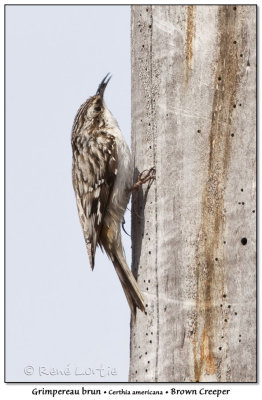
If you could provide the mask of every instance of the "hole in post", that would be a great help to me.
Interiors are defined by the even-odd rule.
[[[244,236],[241,240],[242,245],[246,245],[247,244],[247,240]]]

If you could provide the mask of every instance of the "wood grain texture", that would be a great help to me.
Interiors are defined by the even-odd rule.
[[[130,381],[147,382],[256,382],[256,376],[256,6],[132,6],[131,21],[132,61],[132,149],[134,156],[135,175],[147,168],[156,166],[156,180],[149,189],[146,185],[132,201],[132,223],[133,269],[145,299],[147,315],[138,312],[136,325],[131,328],[131,346]]]

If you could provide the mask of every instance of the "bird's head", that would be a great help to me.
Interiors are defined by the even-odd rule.
[[[99,118],[103,113],[105,108],[104,98],[104,93],[108,83],[111,79],[111,75],[108,73],[101,82],[98,87],[96,94],[90,98],[87,102],[88,106],[86,112],[87,110],[87,119],[91,120]]]
[[[104,93],[108,83],[111,78],[110,74],[107,74],[101,82],[98,87],[96,94],[88,99],[85,103],[82,104],[78,111],[74,121],[73,130],[72,134],[74,136],[78,134],[83,134],[87,130],[90,134],[94,130],[105,125],[109,115],[111,115],[105,104],[104,99]]]

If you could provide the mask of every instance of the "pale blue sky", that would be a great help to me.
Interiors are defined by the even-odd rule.
[[[6,6],[6,13],[6,346],[6,376],[8,381],[127,381],[129,362],[129,329],[130,311],[114,269],[107,257],[97,250],[95,272],[91,272],[77,212],[71,180],[71,128],[77,109],[86,98],[94,94],[102,78],[110,71],[113,76],[105,92],[106,103],[117,119],[126,139],[130,144],[130,6]],[[130,266],[130,239],[123,233],[128,261]],[[126,213],[126,219],[130,220],[130,212]],[[61,371],[69,373],[61,376]],[[126,229],[130,231],[130,223]]]

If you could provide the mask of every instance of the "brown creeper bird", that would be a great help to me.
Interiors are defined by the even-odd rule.
[[[72,175],[74,188],[79,216],[83,231],[91,268],[94,269],[94,258],[97,245],[104,249],[114,265],[127,299],[134,319],[137,306],[141,311],[145,311],[144,301],[134,277],[127,264],[124,254],[121,238],[120,228],[129,199],[132,188],[136,189],[141,184],[152,178],[150,172],[144,178],[140,176],[140,181],[132,187],[133,173],[130,150],[122,135],[117,122],[106,106],[103,98],[105,89],[111,77],[108,73],[100,84],[95,95],[82,104],[78,111],[73,124],[71,141],[73,154],[73,166]]]

